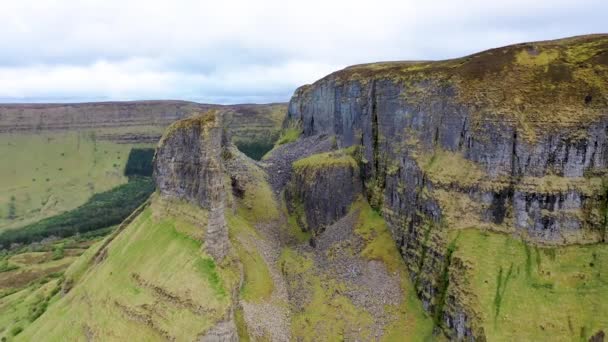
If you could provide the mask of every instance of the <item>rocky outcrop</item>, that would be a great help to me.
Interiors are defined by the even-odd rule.
[[[222,321],[218,323],[203,336],[198,340],[201,342],[238,342],[239,340],[235,324],[233,320],[227,321]]]
[[[606,240],[606,212],[607,192],[605,180],[608,162],[608,36],[598,35],[547,42],[523,44],[488,51],[459,59],[440,62],[411,62],[383,63],[350,67],[297,90],[289,105],[288,120],[300,122],[305,136],[335,134],[341,146],[360,146],[364,191],[372,204],[382,211],[401,250],[424,305],[455,339],[483,339],[483,331],[478,328],[475,315],[462,303],[458,293],[463,291],[454,271],[459,260],[452,260],[447,230],[475,227],[517,234],[532,242],[552,245],[601,242]]]
[[[222,116],[214,110],[202,115],[177,122],[168,129],[158,146],[154,163],[154,175],[160,196],[185,200],[208,210],[209,214],[204,240],[206,251],[217,260],[223,259],[230,247],[227,228],[224,215],[225,197],[224,172],[222,161],[222,152],[228,141],[221,123]]]
[[[294,172],[292,176],[291,184],[287,187],[285,195],[290,211],[296,214],[302,228],[320,234],[324,229],[348,213],[350,207],[361,192],[361,181],[358,165],[351,156],[342,151],[314,155],[294,162]]]

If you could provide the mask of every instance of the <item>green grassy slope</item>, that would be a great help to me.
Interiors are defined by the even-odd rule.
[[[3,165],[0,169],[0,230],[22,226],[76,207],[86,202],[93,194],[106,191],[128,181],[123,173],[129,152],[134,145],[120,144],[99,140],[93,131],[78,131],[29,134],[0,134],[0,159]]]
[[[608,330],[608,249],[603,245],[572,246],[555,248],[542,248],[528,245],[520,240],[504,234],[484,232],[473,229],[452,232],[452,239],[456,238],[456,250],[453,256],[463,260],[467,266],[467,284],[474,297],[469,304],[479,313],[484,322],[483,327],[489,341],[539,341],[543,340],[560,341],[586,340],[601,329]]]
[[[79,238],[70,238],[57,241],[53,244],[30,246],[9,253],[0,257],[0,338],[10,338],[18,331],[24,328],[43,313],[49,305],[50,298],[59,291],[63,278],[64,271],[94,243],[100,241],[98,237],[89,238],[81,237]]]
[[[218,266],[203,252],[200,240],[196,238],[202,228],[182,219],[183,215],[168,212],[154,199],[152,206],[148,208],[111,242],[100,261],[92,261],[93,250],[84,256],[67,271],[66,279],[74,279],[73,288],[19,335],[17,340],[76,341],[91,338],[102,340],[136,340],[157,341],[173,338],[177,340],[193,340],[227,314],[231,301],[231,290],[239,280],[231,259],[223,266]],[[190,212],[195,211],[201,209],[189,208]]]

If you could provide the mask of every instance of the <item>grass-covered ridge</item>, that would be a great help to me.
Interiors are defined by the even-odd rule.
[[[169,339],[184,340],[195,340],[227,314],[232,301],[231,294],[239,279],[231,257],[219,266],[203,252],[201,241],[193,237],[202,228],[164,211],[163,207],[154,205],[156,198],[151,207],[144,210],[142,214],[111,241],[106,252],[98,253],[99,257],[92,259],[93,253],[83,257],[83,262],[75,263],[68,271],[67,277],[76,279],[70,291],[47,309],[43,315],[24,330],[19,336],[24,340],[43,340],[50,341],[79,340],[91,336],[101,340],[115,339],[122,340],[127,339],[157,341]]]
[[[467,266],[468,303],[474,311],[481,315],[484,331],[488,340],[536,341],[543,340],[562,341],[587,340],[600,330],[608,330],[608,302],[604,299],[608,297],[608,250],[603,244],[552,248],[535,247],[505,234],[486,232],[475,229],[469,229],[451,233],[458,234],[453,257],[463,260]]]

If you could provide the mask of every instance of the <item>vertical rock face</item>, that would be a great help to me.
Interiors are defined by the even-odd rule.
[[[521,44],[444,62],[386,63],[350,67],[297,90],[289,105],[288,120],[301,122],[305,136],[334,133],[342,146],[361,145],[362,176],[368,198],[382,210],[413,277],[426,309],[440,317],[452,337],[460,339],[483,337],[483,332],[476,325],[474,315],[461,304],[457,292],[458,280],[450,277],[451,289],[442,288],[441,275],[446,273],[452,262],[446,232],[450,229],[475,227],[517,234],[531,241],[546,244],[592,243],[606,240],[606,210],[607,192],[605,184],[608,162],[608,37],[602,35],[539,43]]]
[[[189,119],[179,121],[170,127],[161,140],[157,149],[154,165],[154,176],[161,196],[169,197],[188,201],[210,211],[207,224],[205,238],[205,250],[217,260],[223,259],[230,247],[224,214],[225,196],[225,186],[223,182],[223,168],[221,156],[223,147],[227,140],[224,135],[221,123],[221,116],[214,110],[203,115]]]
[[[361,192],[361,182],[358,165],[352,157],[342,152],[329,152],[331,153],[318,154],[307,158],[301,159],[294,164],[294,172],[291,183],[287,188],[285,193],[287,202],[291,206],[290,211],[295,213],[300,221],[301,226],[317,234],[323,231],[325,227],[335,222],[347,213],[351,205]]]

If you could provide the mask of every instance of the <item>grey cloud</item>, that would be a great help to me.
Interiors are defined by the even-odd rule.
[[[314,0],[299,2],[276,0],[213,2],[189,0],[155,3],[145,0],[65,1],[6,0],[0,19],[0,102],[29,101],[75,101],[168,98],[224,103],[286,101],[298,85],[311,82],[338,68],[351,64],[388,60],[452,58],[503,45],[524,41],[550,39],[580,34],[608,31],[608,2],[596,0],[567,1],[563,0],[457,1],[437,0],[422,2],[416,0],[338,1]]]

